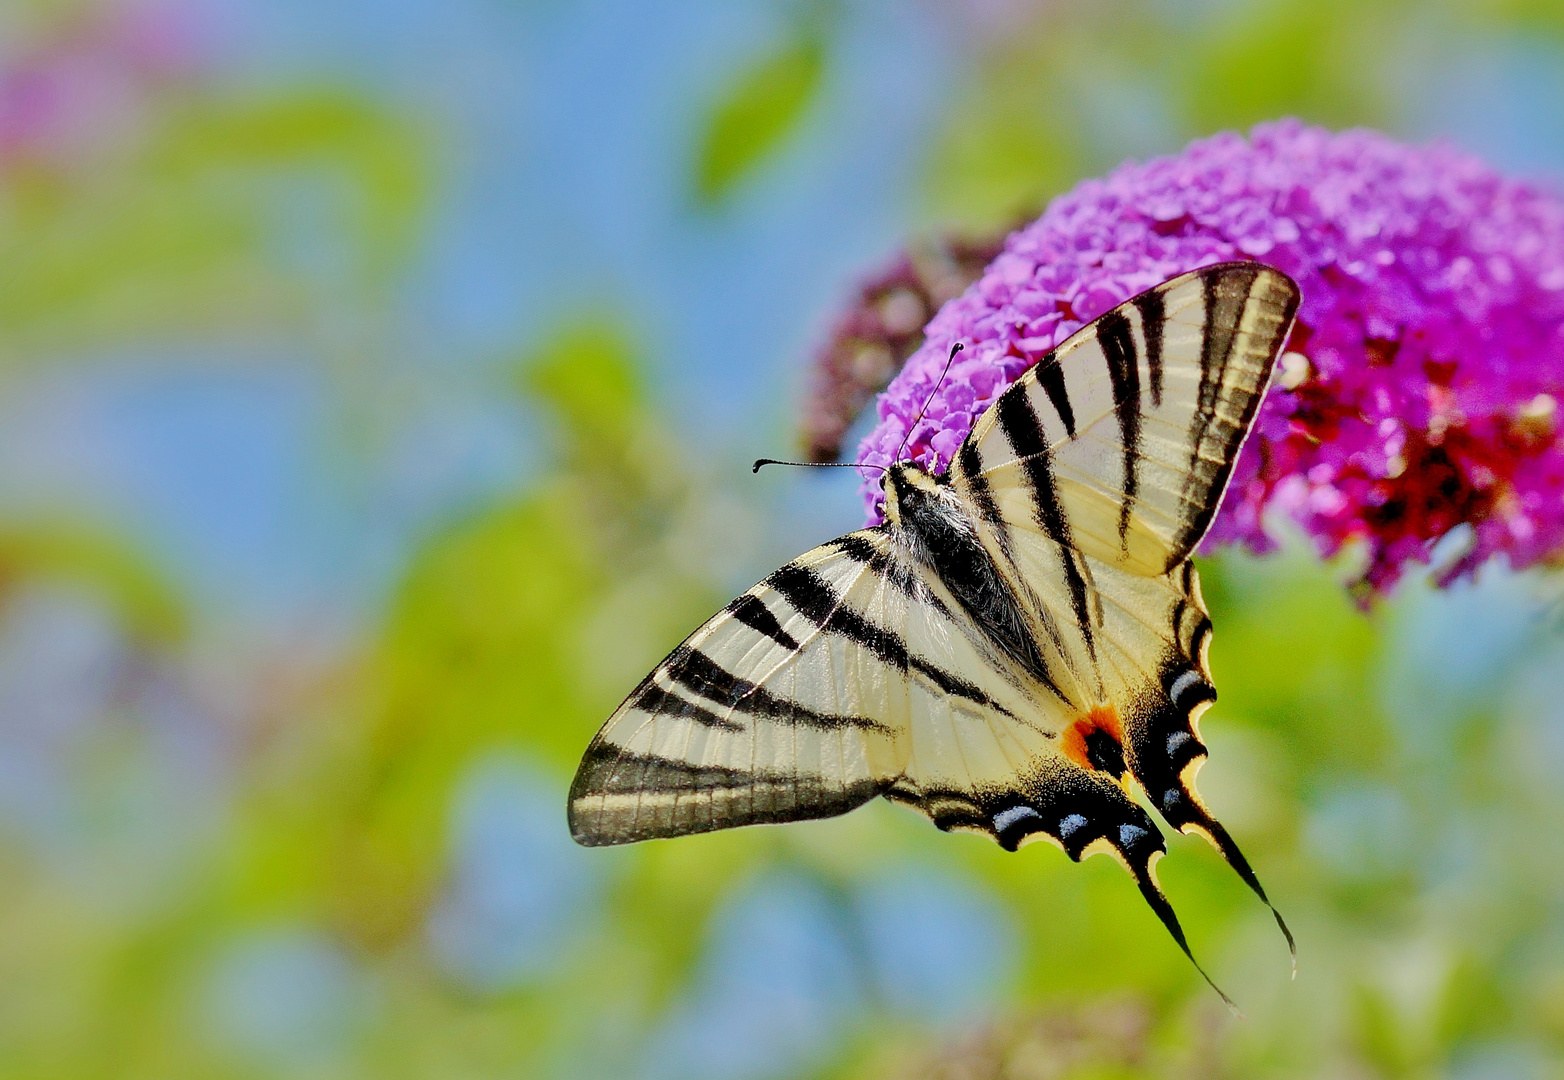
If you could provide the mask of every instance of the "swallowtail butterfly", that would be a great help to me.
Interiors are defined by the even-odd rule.
[[[918,809],[942,829],[980,832],[1010,851],[1041,837],[1076,859],[1100,851],[1117,857],[1186,955],[1185,936],[1153,873],[1164,836],[1131,794],[1137,786],[1169,826],[1206,837],[1261,900],[1270,903],[1244,856],[1195,792],[1194,775],[1206,756],[1197,721],[1216,696],[1206,661],[1211,629],[1191,556],[1216,512],[1298,305],[1297,285],[1274,269],[1238,261],[1178,276],[1112,309],[1047,354],[985,410],[943,474],[898,462],[882,475],[886,521],[816,548],[767,577],[699,628],[634,689],[590,743],[569,794],[569,823],[579,844],[602,845],[842,814],[879,795]]]

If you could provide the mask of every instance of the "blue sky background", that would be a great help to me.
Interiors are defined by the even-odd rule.
[[[536,461],[535,419],[492,393],[518,352],[575,313],[605,311],[623,317],[641,336],[659,399],[715,469],[791,446],[789,407],[801,389],[801,363],[854,275],[895,247],[908,217],[920,143],[953,60],[930,22],[882,4],[851,9],[833,55],[828,98],[784,163],[718,215],[701,214],[689,200],[685,165],[702,95],[771,39],[779,16],[766,5],[502,4],[229,4],[218,26],[225,67],[256,86],[349,78],[420,116],[444,153],[432,224],[412,271],[394,286],[374,382],[411,401],[376,454],[359,456],[332,427],[345,422],[331,386],[308,357],[183,355],[42,379],[7,401],[5,495],[16,501],[92,506],[141,535],[210,606],[249,618],[330,617],[372,604],[418,530],[481,494],[521,486]],[[851,525],[850,483],[801,481],[814,493],[830,491],[837,527]]]

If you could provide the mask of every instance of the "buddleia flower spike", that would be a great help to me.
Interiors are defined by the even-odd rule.
[[[1298,323],[1204,548],[1237,542],[1261,553],[1276,546],[1267,514],[1291,517],[1328,557],[1353,541],[1367,549],[1367,566],[1354,590],[1364,604],[1391,587],[1409,564],[1427,563],[1437,542],[1459,527],[1468,536],[1463,551],[1436,574],[1441,584],[1468,575],[1497,554],[1517,569],[1564,560],[1564,450],[1558,419],[1564,387],[1564,202],[1549,190],[1511,180],[1448,145],[1408,146],[1366,129],[1335,133],[1288,120],[1194,142],[1178,155],[1126,165],[1055,200],[1038,220],[1013,233],[980,279],[931,319],[925,339],[877,402],[879,422],[859,448],[857,460],[887,466],[956,339],[968,347],[909,440],[909,456],[932,469],[945,468],[978,414],[1020,375],[1081,326],[1127,298],[1184,270],[1228,259],[1253,259],[1289,274],[1303,292]],[[882,519],[882,493],[870,478],[863,489],[870,522]]]

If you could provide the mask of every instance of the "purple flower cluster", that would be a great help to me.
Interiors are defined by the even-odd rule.
[[[1464,553],[1443,572],[1448,581],[1501,552],[1515,568],[1558,558],[1564,549],[1564,443],[1559,436],[1558,401],[1564,390],[1564,199],[1503,176],[1447,145],[1409,147],[1366,129],[1338,133],[1284,121],[1196,142],[1175,156],[1124,166],[1055,200],[1039,220],[1015,232],[981,278],[933,317],[922,345],[878,400],[878,424],[860,447],[860,462],[889,464],[958,340],[966,347],[907,443],[906,457],[942,470],[983,409],[1044,353],[1115,304],[1178,273],[1235,257],[1259,260],[1290,274],[1303,290],[1298,324],[1205,547],[1240,541],[1261,552],[1275,545],[1265,520],[1273,507],[1300,523],[1327,556],[1354,539],[1365,544],[1370,558],[1361,584],[1365,598],[1390,587],[1408,562],[1427,562],[1432,544],[1460,525],[1470,526]],[[878,472],[864,481],[870,520],[881,516]]]
[[[203,46],[201,20],[191,0],[110,0],[85,13],[70,10],[37,20],[36,32],[12,44],[0,62],[0,174],[17,166],[51,169],[90,160],[99,146],[120,140],[141,121],[149,96],[163,85],[195,73]]]
[[[860,284],[856,299],[839,317],[830,336],[815,356],[801,432],[803,448],[810,462],[835,462],[840,456],[843,439],[854,420],[922,343],[929,314],[964,291],[1003,249],[1004,233],[975,240],[954,235],[930,236],[915,242]]]

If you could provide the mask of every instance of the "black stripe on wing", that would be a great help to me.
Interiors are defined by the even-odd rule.
[[[1037,381],[1042,387],[1065,429],[1068,438],[1073,439],[1077,434],[1074,413],[1069,397],[1062,366],[1056,351],[1050,351],[1038,363],[1035,368]]]
[[[706,706],[664,689],[656,685],[656,678],[663,673],[660,669],[648,676],[630,696],[629,701],[635,708],[656,716],[690,721],[713,730],[735,732],[744,731],[743,726],[719,715]]]
[[[1095,663],[1096,654],[1087,588],[1073,540],[1070,526],[1055,489],[1051,463],[1051,452],[1044,432],[1022,382],[1018,382],[1004,392],[995,405],[999,425],[1023,469],[1033,499],[1035,520],[1040,528],[1059,548],[1062,567],[1074,614],[1089,655]]]
[[[1132,301],[1139,315],[1149,377],[1150,391],[1154,408],[1161,408],[1163,379],[1162,348],[1165,323],[1165,288],[1155,288],[1139,295]]]
[[[889,732],[889,728],[873,718],[821,712],[797,701],[776,696],[763,686],[733,674],[697,648],[684,645],[675,650],[658,671],[682,688],[734,713],[780,723],[829,730],[846,727]],[[652,712],[639,697],[632,696],[631,705]]]
[[[1222,418],[1227,429],[1216,446],[1206,446],[1212,425],[1217,421],[1225,375],[1232,360],[1244,312],[1255,292],[1255,285],[1262,273],[1275,274],[1254,263],[1240,263],[1221,268],[1223,272],[1203,274],[1204,318],[1197,403],[1189,438],[1189,463],[1180,496],[1193,510],[1175,539],[1173,551],[1188,553],[1206,532],[1219,506],[1239,450],[1263,398],[1268,372],[1261,374],[1252,392],[1237,395],[1235,416]],[[1290,292],[1282,314],[1282,331],[1290,325],[1299,300],[1295,287]],[[1203,494],[1197,499],[1196,492],[1203,488]]]
[[[781,624],[762,600],[752,593],[745,593],[728,605],[725,610],[742,623],[792,652],[799,651],[800,645],[792,636],[786,633]]]
[[[956,469],[980,517],[992,530],[1002,553],[1008,561],[1014,562],[1013,549],[1014,540],[993,496],[989,482],[983,471],[982,456],[974,440],[965,440],[957,453]]]
[[[765,768],[752,770],[702,764],[628,751],[600,737],[590,745],[574,778],[567,813],[573,838],[583,846],[606,846],[668,836],[712,831],[738,826],[832,817],[856,808],[882,792],[889,784],[865,778],[842,784],[811,775]]]
[[[912,672],[924,677],[946,694],[964,699],[1008,716],[1014,716],[973,683],[909,651],[905,641],[893,630],[878,625],[842,600],[827,580],[806,566],[793,562],[774,573],[762,583],[777,591],[800,615],[814,624],[820,631],[837,634],[865,648],[882,661],[904,673]]]
[[[1245,264],[1231,269],[1225,274],[1212,274],[1201,277],[1204,305],[1204,320],[1200,364],[1201,372],[1194,422],[1191,431],[1190,465],[1186,477],[1187,492],[1199,479],[1200,449],[1213,419],[1223,375],[1230,360],[1242,312],[1259,272],[1258,264]]]
[[[1139,492],[1140,426],[1142,404],[1138,360],[1133,331],[1129,318],[1116,309],[1101,316],[1097,322],[1098,342],[1107,366],[1114,402],[1114,410],[1119,424],[1122,449],[1122,497],[1118,527],[1121,545],[1127,553],[1127,534],[1134,503]]]

